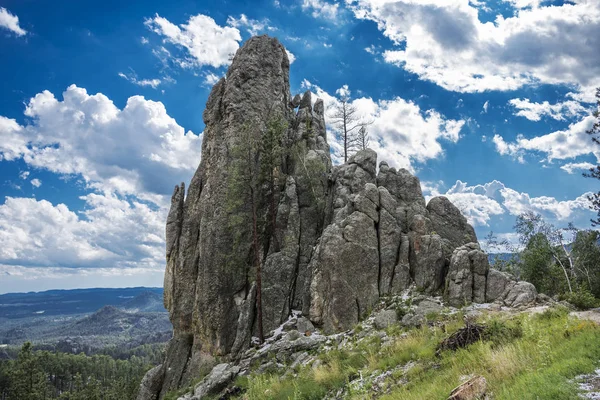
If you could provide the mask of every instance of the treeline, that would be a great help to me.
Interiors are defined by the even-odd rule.
[[[22,347],[16,359],[0,361],[0,400],[34,400],[53,399],[76,400],[118,400],[135,399],[141,381],[144,375],[161,356],[154,346],[136,349],[139,355],[131,355],[126,359],[116,359],[108,355],[87,356],[83,354],[69,354],[60,352],[36,351],[28,341]],[[112,349],[107,351],[118,357],[125,357],[126,353]]]
[[[512,244],[506,240],[499,242],[491,233],[487,238],[488,249],[508,249],[512,255],[507,259],[497,258],[494,263],[495,268],[511,273],[518,278],[533,283],[538,291],[561,300],[566,300],[581,309],[586,309],[600,306],[600,232],[593,230],[585,230],[577,229],[571,224],[563,228],[558,228],[548,223],[538,214],[527,212],[518,216],[514,228],[518,238],[518,245]]]

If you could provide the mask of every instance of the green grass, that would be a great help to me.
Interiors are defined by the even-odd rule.
[[[569,380],[577,375],[592,372],[600,360],[600,328],[592,323],[571,318],[564,309],[552,309],[538,315],[530,315],[482,317],[478,322],[489,326],[484,339],[458,351],[444,351],[438,356],[436,352],[439,343],[463,325],[460,317],[446,320],[442,326],[428,327],[406,331],[398,328],[387,330],[394,338],[391,344],[383,347],[379,337],[368,337],[350,349],[330,351],[321,355],[319,367],[300,367],[295,376],[282,378],[276,374],[251,375],[239,382],[247,391],[239,398],[253,400],[322,399],[325,395],[334,393],[361,374],[364,378],[375,371],[384,372],[411,363],[412,367],[406,370],[398,369],[387,379],[392,391],[379,399],[385,400],[399,399],[410,400],[446,399],[451,390],[461,383],[466,375],[482,375],[488,380],[488,391],[494,392],[494,399],[577,399],[577,387]],[[369,386],[355,393],[349,389],[347,399],[370,399]]]

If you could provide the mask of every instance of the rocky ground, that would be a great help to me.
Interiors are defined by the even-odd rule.
[[[283,324],[271,333],[270,337],[261,346],[257,343],[243,354],[239,360],[219,364],[191,390],[178,396],[178,400],[191,400],[209,398],[225,399],[243,395],[243,389],[236,384],[243,377],[256,377],[276,371],[284,378],[294,379],[302,368],[319,368],[323,362],[323,353],[357,350],[362,343],[379,342],[382,349],[393,346],[400,338],[409,336],[409,330],[435,326],[445,328],[454,319],[475,320],[484,316],[497,315],[542,314],[555,307],[566,307],[544,296],[538,296],[536,302],[516,308],[506,306],[499,302],[473,305],[459,309],[445,305],[441,297],[430,297],[407,290],[403,295],[381,300],[371,316],[351,330],[331,335],[324,335],[297,311]],[[418,361],[410,360],[385,369],[359,369],[340,387],[327,393],[324,399],[336,399],[353,398],[357,393],[368,392],[368,398],[377,398],[387,393],[395,386],[407,384],[408,371],[418,366]],[[477,398],[473,393],[485,392],[485,378],[471,374],[460,377],[464,382],[449,399]],[[578,376],[575,380],[586,398],[600,399],[600,369],[595,374]],[[586,312],[570,311],[571,316],[600,323],[600,310],[591,310]]]

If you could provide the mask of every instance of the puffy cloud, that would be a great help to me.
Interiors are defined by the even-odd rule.
[[[333,20],[337,17],[339,9],[339,3],[329,3],[324,0],[303,0],[302,6],[303,10],[312,10],[312,16],[316,18],[320,17]]]
[[[214,73],[210,72],[208,73],[206,73],[204,83],[208,86],[212,86],[216,84],[220,79],[220,77]]]
[[[485,102],[482,108],[484,110],[481,112],[486,113],[488,112],[489,105],[489,100]]]
[[[0,6],[0,27],[8,30],[12,32],[18,36],[24,36],[28,32],[21,28],[19,24],[19,18],[15,15],[11,14],[6,8]]]
[[[408,168],[414,171],[414,162],[424,162],[430,159],[440,157],[443,153],[441,141],[456,143],[459,139],[461,130],[466,121],[447,119],[434,110],[421,110],[419,106],[412,102],[398,97],[388,100],[375,100],[363,97],[351,101],[352,105],[356,108],[359,119],[365,122],[373,122],[367,126],[370,137],[370,147],[377,151],[381,160],[386,160],[391,166]],[[314,92],[317,97],[323,99],[325,106],[325,121],[332,121],[339,100],[319,87],[304,79],[302,86]],[[343,145],[332,126],[328,122],[328,141],[333,151],[333,156],[335,163],[343,160]],[[345,85],[335,91],[339,95],[349,95],[351,90]]]
[[[28,150],[27,146],[28,142],[23,135],[23,128],[18,124],[16,120],[7,118],[3,116],[0,116],[0,161],[6,160],[10,161],[21,157]]]
[[[495,135],[493,139],[499,154],[517,156],[522,162],[524,151],[533,151],[545,153],[548,161],[556,159],[567,159],[589,154],[594,154],[599,161],[600,159],[600,153],[597,148],[592,144],[591,139],[586,132],[594,125],[595,118],[590,115],[575,123],[569,125],[568,129],[553,132],[545,135],[535,137],[528,139],[522,136],[518,136],[515,142],[511,143],[506,142],[501,136]]]
[[[524,212],[529,211],[540,213],[549,213],[559,220],[565,221],[571,217],[576,210],[588,210],[590,206],[588,198],[592,193],[586,193],[573,200],[559,201],[552,197],[545,196],[535,197],[531,197],[526,193],[518,192],[509,188],[504,188],[499,191],[504,198],[504,206],[512,215],[518,215]]]
[[[427,189],[429,194],[428,199],[434,196],[443,195],[449,199],[456,207],[460,209],[470,223],[476,226],[488,226],[491,217],[505,213],[505,211],[497,199],[495,199],[495,193],[499,187],[503,187],[502,183],[498,181],[494,181],[483,185],[469,186],[459,180],[445,193],[440,193],[438,185]]]
[[[523,99],[517,98],[509,100],[509,104],[513,106],[515,109],[519,110],[515,115],[524,117],[532,121],[540,121],[543,116],[547,116],[556,120],[563,120],[567,117],[574,117],[586,111],[586,108],[576,101],[570,101],[560,102],[552,105],[547,101],[540,103],[536,103],[532,102],[528,99]]]
[[[54,205],[47,201],[30,198],[17,198],[7,197],[5,203],[0,206],[0,264],[31,267],[104,268],[162,268],[164,261],[164,223],[166,216],[166,210],[153,207],[138,201],[125,200],[114,195],[104,195],[92,193],[82,197],[86,204],[86,208],[79,216],[63,204]]]
[[[146,26],[154,32],[164,37],[165,41],[186,49],[189,54],[186,58],[177,60],[180,66],[185,67],[209,65],[215,67],[227,66],[230,62],[230,55],[237,51],[241,37],[240,32],[237,28],[229,26],[219,26],[211,17],[201,14],[193,16],[184,24],[178,26],[158,15],[145,21]]]
[[[382,33],[399,47],[383,52],[385,61],[395,64],[417,75],[422,79],[431,81],[449,90],[463,92],[480,92],[488,90],[515,90],[527,84],[545,83],[574,85],[579,88],[600,84],[600,27],[600,2],[588,0],[578,0],[558,6],[538,6],[517,10],[514,16],[509,18],[497,17],[495,21],[482,23],[479,19],[477,6],[466,0],[450,0],[442,2],[435,0],[350,0],[349,5],[357,18],[375,21]],[[520,7],[531,6],[538,2],[517,0],[512,2]]]
[[[8,197],[0,207],[0,270],[13,282],[23,281],[23,273],[36,279],[35,285],[43,285],[42,277],[71,280],[75,288],[82,286],[75,277],[92,282],[106,282],[110,286],[120,286],[117,276],[131,277],[131,283],[142,280],[141,275],[152,277],[152,285],[159,283],[164,269],[164,224],[168,208],[168,198],[174,183],[189,180],[199,161],[202,136],[184,130],[167,113],[162,103],[147,100],[140,96],[131,96],[122,110],[103,94],[89,95],[84,89],[71,85],[63,94],[62,101],[46,90],[29,100],[25,112],[29,122],[23,126],[8,118],[0,117],[0,156],[5,159],[22,158],[28,165],[61,174],[81,176],[87,184],[86,194],[79,198],[85,202],[83,210],[76,213],[64,204],[53,204],[46,200]],[[33,178],[30,183],[38,188],[42,181]],[[29,171],[20,173],[20,179],[28,179]]]
[[[295,55],[288,50],[286,48],[286,51],[288,58],[290,64],[292,64],[296,59]]]
[[[161,80],[156,78],[154,79],[143,79],[139,80],[135,74],[129,74],[129,75],[119,72],[118,75],[119,76],[138,86],[149,86],[155,89],[161,84]]]
[[[582,162],[580,163],[568,163],[560,167],[560,168],[564,170],[568,173],[571,174],[575,173],[575,171],[580,170],[588,170],[597,166],[593,164],[588,162]]]
[[[30,181],[31,185],[37,188],[41,187],[42,183],[41,179],[35,178]]]
[[[444,195],[458,207],[472,224],[486,227],[492,217],[507,213],[516,216],[528,211],[539,213],[551,218],[564,222],[573,217],[575,213],[588,210],[590,205],[588,197],[591,193],[586,193],[572,200],[560,201],[553,197],[546,196],[532,197],[526,193],[520,192],[505,186],[502,182],[495,180],[488,183],[470,186],[466,183],[459,180],[445,193],[441,193],[434,187],[429,196]]]
[[[111,100],[102,94],[89,95],[84,89],[71,84],[63,94],[63,100],[58,100],[48,91],[41,92],[30,100],[24,114],[32,120],[28,125],[21,126],[13,120],[0,116],[0,157],[9,160],[22,157],[29,165],[61,174],[79,174],[91,186],[101,190],[136,195],[141,198],[157,200],[156,195],[168,194],[173,183],[189,179],[198,164],[201,146],[201,136],[185,130],[168,114],[162,103],[147,100],[140,96],[130,97],[122,110],[116,107]]]

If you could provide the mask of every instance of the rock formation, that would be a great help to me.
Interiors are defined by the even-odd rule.
[[[332,166],[324,118],[324,104],[320,99],[313,103],[310,92],[291,98],[289,86],[289,61],[284,47],[274,38],[262,36],[252,38],[238,50],[226,75],[212,89],[203,115],[205,126],[200,164],[186,191],[184,184],[175,188],[166,227],[165,305],[169,311],[174,330],[164,363],[148,373],[142,384],[139,400],[162,398],[169,391],[187,384],[202,370],[216,365],[216,358],[235,360],[250,346],[253,337],[258,335],[260,312],[264,332],[268,333],[287,320],[293,310],[301,311],[308,330],[314,326],[328,333],[348,329],[368,315],[380,297],[398,294],[413,284],[425,294],[445,294],[451,303],[460,305],[499,299],[511,304],[527,302],[530,288],[488,268],[486,256],[479,249],[474,231],[456,207],[444,197],[432,198],[427,205],[422,194],[419,179],[405,169],[396,170],[383,161],[377,166],[377,154],[371,150],[359,151],[343,165]],[[261,150],[274,120],[282,122],[281,153],[269,165],[263,151],[250,158],[260,166],[270,165],[271,184],[254,184],[250,206],[236,197],[231,188],[240,173],[233,168],[240,156],[239,148],[257,141]]]

